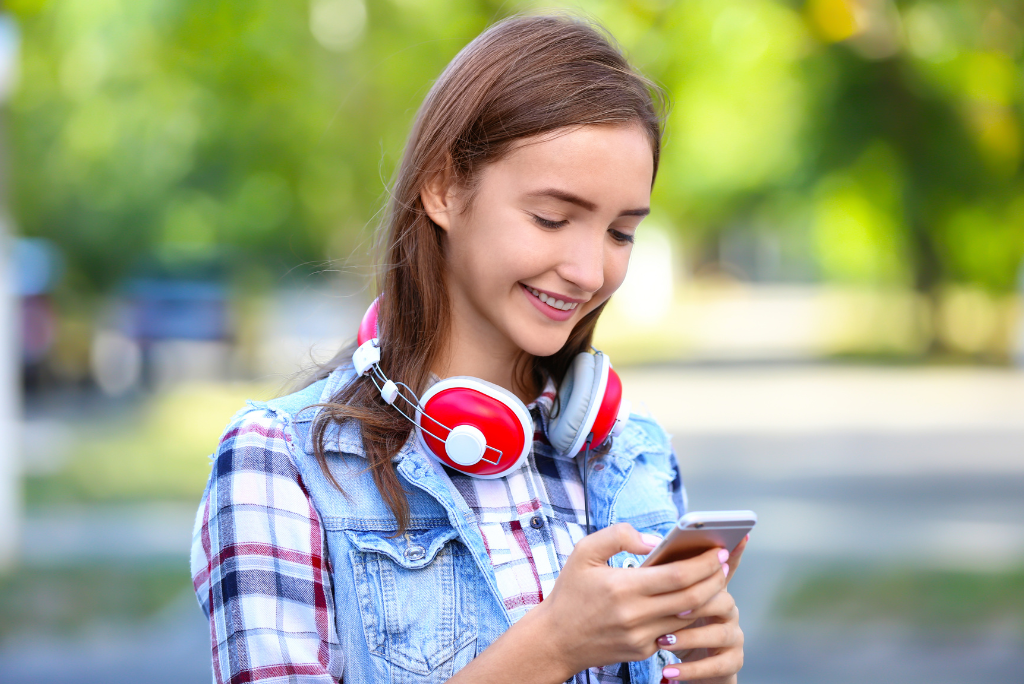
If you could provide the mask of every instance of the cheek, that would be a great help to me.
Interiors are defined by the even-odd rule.
[[[618,248],[606,261],[605,276],[605,282],[602,293],[606,298],[612,295],[623,283],[627,273],[631,249]]]
[[[490,235],[485,253],[476,266],[482,270],[480,275],[493,282],[495,286],[505,287],[527,278],[537,275],[550,267],[546,262],[551,260],[552,245],[546,243],[541,235],[513,219],[504,223],[500,231]]]
[[[588,304],[582,315],[588,314],[610,298],[619,288],[626,278],[630,249],[619,249],[607,256],[605,261],[604,276],[604,282],[601,288]]]
[[[508,293],[518,281],[536,275],[544,256],[550,249],[537,242],[535,232],[524,228],[515,216],[502,215],[496,212],[491,215],[479,215],[471,226],[450,243],[450,266],[454,271],[455,278],[460,281],[471,297],[485,297],[493,303],[495,297]]]

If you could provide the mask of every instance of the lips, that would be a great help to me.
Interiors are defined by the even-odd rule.
[[[559,299],[520,283],[521,288],[524,294],[534,307],[550,319],[557,321],[567,321],[574,315],[576,309],[581,301],[571,301],[567,302],[563,299]]]
[[[524,285],[528,291],[546,305],[556,309],[566,311],[575,309],[579,303],[566,297],[562,298],[557,297]]]

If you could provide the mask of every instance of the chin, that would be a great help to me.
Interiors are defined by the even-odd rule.
[[[565,335],[553,335],[549,332],[546,334],[539,334],[527,337],[525,336],[515,341],[520,348],[525,352],[531,355],[539,357],[546,357],[555,354],[563,348],[568,339],[571,328],[569,328]]]

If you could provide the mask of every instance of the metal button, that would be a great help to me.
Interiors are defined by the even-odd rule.
[[[413,545],[415,546],[410,546],[405,550],[404,555],[408,560],[415,561],[422,560],[425,556],[425,548],[419,545]]]
[[[539,516],[533,516],[530,521],[530,525],[535,529],[541,529],[544,525],[543,519]]]
[[[640,562],[636,559],[632,557],[627,557],[623,563],[622,568],[635,568],[640,566]]]
[[[594,470],[597,471],[601,471],[604,469],[605,465],[602,463],[598,463],[594,465]]]

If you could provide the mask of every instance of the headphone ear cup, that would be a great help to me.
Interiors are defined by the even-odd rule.
[[[548,439],[552,446],[561,454],[568,454],[580,435],[582,429],[589,430],[590,426],[585,426],[594,393],[595,373],[598,369],[598,356],[584,352],[577,355],[558,389],[558,409],[556,417],[550,422]]]
[[[426,391],[420,401],[420,410],[416,412],[417,433],[424,450],[451,468],[479,478],[491,478],[502,477],[520,466],[531,451],[534,432],[533,422],[528,410],[517,397],[504,389],[477,378],[455,376],[439,381]],[[464,452],[452,442],[457,440],[463,446],[472,446],[475,441],[479,457],[463,459]]]
[[[622,396],[622,384],[618,375],[608,362],[607,380],[601,398],[595,398],[600,404],[591,428],[594,436],[592,444],[596,446],[602,444],[610,435],[619,433],[628,419],[630,405]]]
[[[357,337],[358,344],[362,345],[370,339],[379,338],[379,330],[378,321],[380,297],[373,301],[364,314],[359,327]]]

